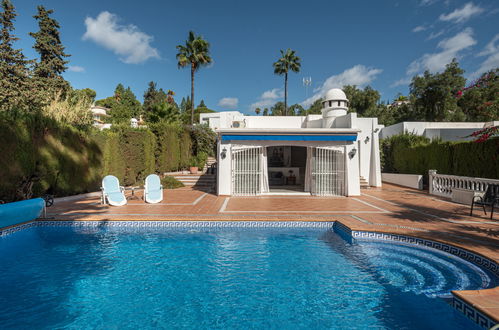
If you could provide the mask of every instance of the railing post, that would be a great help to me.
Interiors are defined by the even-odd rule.
[[[435,175],[437,174],[437,170],[429,170],[428,175],[429,173],[429,194],[431,195],[433,194],[434,186],[433,182],[434,178],[434,174]]]

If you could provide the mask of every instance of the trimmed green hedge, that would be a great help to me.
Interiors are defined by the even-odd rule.
[[[80,131],[74,128],[37,115],[31,115],[20,118],[12,118],[0,113],[0,200],[9,201],[38,196],[48,193],[58,196],[70,195],[98,190],[103,176],[110,174],[116,176],[124,186],[141,184],[148,174],[175,171],[188,167],[191,157],[197,154],[193,151],[192,128],[177,125],[161,124],[147,128],[136,129],[118,125],[109,130],[100,131],[96,130]],[[206,154],[200,150],[200,157],[205,158]],[[200,134],[209,135],[201,130]]]
[[[39,196],[45,192],[56,195],[65,195],[86,192],[95,189],[99,182],[101,175],[100,167],[102,156],[102,151],[97,143],[85,133],[68,126],[58,124],[52,120],[37,115],[24,118],[8,118],[3,113],[0,119],[0,199],[7,201],[23,199],[27,195]]]
[[[482,143],[470,142],[451,142],[431,141],[423,137],[417,137],[411,134],[404,134],[387,138],[381,142],[382,158],[382,171],[390,173],[398,173],[427,175],[429,169],[436,169],[439,173],[444,174],[495,179],[499,179],[499,138],[491,139]]]

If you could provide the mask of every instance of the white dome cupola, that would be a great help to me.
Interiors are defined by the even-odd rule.
[[[324,121],[324,127],[330,128],[334,121],[334,118],[346,115],[348,110],[348,100],[344,92],[341,89],[336,88],[328,90],[324,97],[322,112],[323,117]]]

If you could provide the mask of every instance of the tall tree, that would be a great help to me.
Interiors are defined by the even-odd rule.
[[[162,103],[166,103],[167,101],[167,93],[165,93],[161,87],[158,91],[157,86],[158,85],[154,82],[152,81],[148,83],[148,88],[144,94],[143,110],[146,116],[154,109],[155,105]]]
[[[274,73],[278,75],[285,75],[285,82],[284,105],[284,115],[288,114],[287,113],[287,93],[288,73],[290,70],[296,73],[300,71],[301,65],[300,61],[302,60],[299,57],[295,55],[295,51],[287,48],[286,52],[280,49],[281,56],[273,65],[274,69]]]
[[[306,111],[307,114],[321,114],[322,106],[323,99],[322,98],[318,98],[320,99],[315,100]]]
[[[209,52],[210,44],[200,36],[196,36],[194,32],[190,30],[188,37],[184,45],[177,45],[176,47],[178,51],[176,57],[178,61],[178,67],[182,68],[190,66],[191,72],[191,126],[194,122],[194,81],[195,73],[200,67],[205,66],[212,62],[212,59]]]
[[[13,108],[22,108],[30,97],[29,86],[29,73],[28,66],[29,62],[25,57],[20,49],[13,49],[13,43],[18,39],[11,33],[15,30],[13,23],[15,19],[16,15],[15,9],[10,0],[3,0],[1,4],[2,12],[0,15],[0,78],[0,110],[10,110]]]
[[[454,60],[448,64],[443,72],[433,74],[426,70],[422,76],[415,76],[410,85],[410,90],[411,102],[420,120],[433,121],[461,121],[465,119],[465,115],[457,105],[457,93],[464,88],[465,82],[463,75],[464,71],[459,66],[458,61]]]
[[[496,68],[488,72],[483,73],[477,80],[470,83],[468,87],[465,88],[457,93],[458,104],[462,110],[466,115],[466,120],[471,121],[491,121],[499,119],[499,68]]]
[[[363,116],[366,112],[370,110],[371,112],[375,110],[380,100],[380,93],[369,86],[367,86],[363,89],[359,89],[354,85],[347,85],[342,87],[349,101],[349,112],[358,112],[359,116]]]
[[[117,85],[114,94],[114,96],[104,99],[96,101],[96,105],[103,106],[110,109],[109,113],[111,117],[110,120],[113,123],[129,123],[130,119],[138,116],[141,112],[141,104],[136,98],[135,94],[131,90],[129,86],[126,90],[121,83]]]
[[[285,111],[285,106],[283,102],[282,101],[278,101],[270,108],[270,112],[272,116],[284,116],[286,112]]]
[[[32,16],[38,21],[39,31],[30,34],[35,40],[35,45],[32,47],[40,54],[40,60],[35,64],[34,71],[35,77],[40,78],[42,82],[46,87],[58,90],[62,89],[66,91],[69,85],[61,75],[67,68],[66,64],[69,62],[64,59],[70,56],[64,52],[65,48],[62,44],[59,31],[60,25],[55,19],[49,16],[53,13],[53,10],[47,10],[41,5],[37,7],[38,11],[37,15]]]
[[[199,103],[198,108],[207,108],[207,106],[205,104],[204,100],[201,100],[200,105]]]
[[[261,110],[258,106],[256,109],[255,107],[255,112],[257,116],[260,114]]]

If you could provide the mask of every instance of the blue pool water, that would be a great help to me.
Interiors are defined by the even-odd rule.
[[[473,289],[497,284],[489,275],[460,260],[428,250],[386,243],[367,242],[351,245],[330,231],[315,229],[202,230],[144,229],[137,230],[115,229],[91,229],[34,227],[0,239],[0,324],[3,329],[18,328],[52,329],[56,328],[83,329],[97,328],[116,329],[178,328],[287,329],[301,328],[318,329],[338,328],[377,329],[474,329],[475,325],[439,297],[454,289]]]

